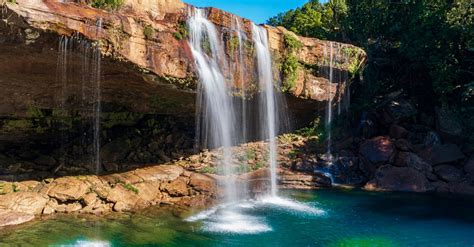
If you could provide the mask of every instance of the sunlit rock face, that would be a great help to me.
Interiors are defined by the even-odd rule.
[[[90,7],[81,3],[46,0],[19,0],[14,3],[0,0],[0,87],[0,150],[7,148],[14,149],[11,143],[22,145],[26,142],[34,141],[40,145],[60,145],[58,130],[73,133],[71,138],[77,138],[84,129],[91,130],[98,86],[90,80],[90,74],[97,73],[97,66],[91,59],[95,48],[102,54],[100,65],[101,126],[106,131],[117,126],[128,127],[143,123],[143,117],[159,119],[163,116],[178,119],[168,123],[172,128],[163,133],[160,142],[170,146],[181,139],[174,133],[194,130],[196,103],[197,74],[188,41],[187,16],[192,7],[178,0],[126,0],[118,10],[110,11]],[[312,120],[315,114],[326,107],[329,97],[337,103],[348,84],[330,83],[321,73],[324,69],[324,49],[331,43],[315,39],[299,37],[281,27],[277,28],[265,26],[268,32],[275,82],[287,85],[287,75],[282,74],[281,67],[289,55],[296,56],[298,66],[293,84],[279,89],[286,92],[288,107],[292,115],[293,127],[301,126]],[[243,88],[250,99],[258,90],[255,51],[252,40],[251,22],[218,9],[208,8],[207,12],[209,20],[215,24],[224,41],[225,60],[231,65],[225,73],[227,83],[232,83],[237,98],[242,95]],[[338,43],[339,50],[349,50],[354,53],[344,64],[334,64],[336,71],[347,72],[353,67],[364,64],[365,54],[360,48]],[[236,33],[233,26],[235,19],[241,23],[244,36],[242,59],[239,59],[235,41]],[[285,39],[290,36],[301,44],[298,49],[290,51]],[[117,138],[116,133],[107,132],[103,145]],[[177,145],[175,149],[189,148],[192,134],[186,136],[186,145]],[[85,43],[93,48],[86,57],[83,47]],[[186,124],[184,128],[173,127],[176,122]],[[172,151],[160,159],[166,161]],[[69,44],[64,51],[64,39]],[[246,73],[242,75],[239,68],[243,68]],[[68,62],[65,67],[64,60],[65,54]],[[174,138],[165,138],[171,134]]]

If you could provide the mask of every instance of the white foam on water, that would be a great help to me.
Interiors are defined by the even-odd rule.
[[[269,205],[268,204],[283,208],[292,210],[294,211],[306,213],[312,215],[320,216],[325,214],[326,212],[324,210],[317,208],[311,206],[294,200],[289,199],[276,196],[267,196],[259,199],[258,202]]]
[[[112,246],[109,242],[105,241],[93,240],[77,240],[76,242],[72,244],[60,245],[62,247],[108,247]]]
[[[217,206],[185,219],[188,222],[192,222],[203,221],[203,230],[208,232],[242,234],[255,234],[272,231],[272,228],[266,223],[264,218],[260,217],[247,215],[238,210],[240,208],[253,208],[254,204],[247,202],[243,202],[235,205],[225,204]]]
[[[265,232],[272,231],[271,227],[265,223],[265,221],[262,217],[258,217],[246,215],[240,213],[235,211],[228,210],[224,210],[218,214],[214,215],[215,217],[210,218],[209,221],[205,221],[203,229],[205,231],[223,233],[246,234],[256,234]]]

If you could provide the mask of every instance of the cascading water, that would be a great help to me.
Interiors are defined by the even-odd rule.
[[[327,138],[327,155],[330,160],[332,156],[331,151],[331,141],[332,135],[331,131],[332,117],[332,102],[333,96],[332,92],[333,76],[333,42],[329,42],[329,50],[328,52],[325,48],[325,58],[328,58],[328,62],[327,66],[328,72],[327,71],[328,77],[328,86],[327,84],[328,90],[327,89],[328,93],[327,103],[328,101],[327,110],[326,124]]]
[[[75,34],[70,37],[63,36],[59,38],[56,79],[60,87],[60,100],[59,107],[60,111],[53,113],[60,118],[59,124],[60,152],[61,156],[60,165],[53,171],[56,172],[68,163],[69,148],[68,140],[71,128],[67,126],[72,124],[70,113],[79,109],[73,109],[68,101],[76,98],[80,100],[80,108],[79,112],[84,116],[90,117],[90,121],[92,140],[88,137],[88,132],[82,123],[79,130],[83,137],[81,142],[84,146],[92,143],[92,150],[87,151],[92,157],[86,161],[94,164],[93,170],[97,175],[101,171],[100,148],[100,129],[101,95],[101,52],[98,44],[91,43],[80,35]],[[76,92],[68,89],[75,85],[68,85],[78,78],[81,84],[79,97],[75,97]],[[95,26],[98,36],[102,30],[102,20],[98,19]],[[80,66],[75,66],[77,59],[80,63]]]
[[[200,135],[206,137],[208,147],[222,147],[223,151],[223,155],[220,166],[227,177],[225,180],[226,202],[231,203],[236,201],[237,195],[235,180],[232,175],[232,169],[231,162],[232,158],[231,147],[234,143],[233,133],[234,129],[232,98],[221,66],[226,63],[224,55],[224,51],[215,26],[207,18],[204,9],[192,9],[190,15],[188,22],[190,37],[189,41],[199,77],[200,83],[198,102],[200,109]]]
[[[276,137],[277,131],[276,127],[279,121],[278,122],[276,111],[276,99],[273,79],[272,64],[268,41],[267,32],[265,28],[253,24],[252,27],[254,44],[256,49],[258,71],[259,85],[262,92],[261,95],[261,102],[260,104],[263,121],[260,123],[264,126],[261,128],[264,140],[268,140],[268,144],[271,185],[271,196],[277,196],[277,176],[276,172],[277,160],[277,148]]]
[[[236,16],[235,16],[232,23],[232,27],[235,31],[238,43],[237,56],[235,69],[238,70],[240,88],[241,92],[241,124],[242,129],[239,143],[243,143],[248,141],[248,126],[247,113],[248,115],[247,106],[247,100],[245,78],[246,71],[245,70],[246,68],[244,64],[244,58],[245,54],[244,47],[244,43],[247,38],[244,31],[242,29],[242,24],[240,19]]]
[[[276,136],[279,130],[279,111],[286,112],[286,106],[280,105],[283,101],[275,87],[267,30],[253,24],[252,28],[253,42],[256,51],[255,64],[258,77],[259,95],[257,101],[249,101],[244,99],[240,106],[235,104],[232,94],[233,85],[240,84],[241,88],[245,93],[244,77],[248,76],[244,63],[245,52],[243,46],[246,38],[240,24],[240,20],[234,20],[234,29],[240,46],[232,67],[227,62],[223,44],[226,36],[218,32],[213,24],[207,18],[205,10],[201,9],[191,9],[188,17],[189,41],[200,82],[197,100],[197,135],[201,146],[212,148],[220,148],[224,151],[220,161],[220,166],[224,172],[225,200],[223,204],[191,217],[186,221],[203,221],[205,230],[210,231],[252,234],[271,230],[271,227],[266,224],[264,218],[249,215],[245,212],[255,206],[270,204],[279,207],[308,212],[318,211],[308,206],[299,204],[293,201],[278,197],[276,168],[277,164],[277,141]],[[233,155],[231,146],[247,141],[252,137],[246,136],[250,128],[258,130],[259,139],[268,140],[268,157],[271,174],[271,187],[269,195],[256,201],[246,201],[244,186],[238,186],[233,173],[232,162]],[[254,105],[246,105],[250,102],[259,102],[259,111],[251,114],[258,113],[258,126],[249,123],[246,118],[247,112]],[[235,77],[233,72],[238,72],[239,76]],[[242,132],[232,134],[243,128]]]

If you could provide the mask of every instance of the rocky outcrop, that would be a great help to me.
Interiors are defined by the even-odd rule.
[[[0,226],[19,224],[33,219],[35,215],[59,213],[82,213],[99,214],[114,211],[131,211],[154,205],[165,204],[170,204],[202,207],[213,203],[218,196],[217,181],[209,176],[185,171],[182,167],[174,165],[159,165],[128,172],[103,176],[71,176],[44,180],[40,182],[31,181],[19,182],[8,182],[0,181]],[[4,190],[8,187],[13,187],[13,190]]]

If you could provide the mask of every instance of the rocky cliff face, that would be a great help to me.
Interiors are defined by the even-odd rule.
[[[80,1],[30,0],[0,1],[0,118],[0,153],[15,160],[18,156],[33,161],[42,155],[25,153],[39,146],[50,150],[58,147],[60,143],[77,143],[67,149],[76,156],[81,157],[90,152],[95,110],[100,96],[101,108],[101,145],[118,142],[132,150],[145,145],[147,147],[130,154],[130,158],[137,162],[152,162],[167,161],[169,157],[180,156],[178,151],[192,148],[192,136],[194,120],[197,82],[193,59],[187,40],[187,15],[192,7],[178,0],[125,0],[120,8],[110,11],[92,7]],[[328,95],[337,104],[345,93],[349,83],[340,83],[345,78],[336,76],[332,84],[323,76],[327,68],[328,47],[334,47],[334,53],[345,58],[333,64],[335,74],[351,76],[365,61],[365,53],[359,48],[349,45],[296,36],[283,28],[267,27],[274,63],[275,78],[282,81],[281,90],[286,92],[288,105],[297,125],[305,123],[327,105]],[[252,40],[252,22],[214,8],[208,8],[208,17],[216,26],[225,43],[224,51],[230,66],[243,68],[247,73],[243,78],[240,73],[228,71],[227,76],[233,83],[237,97],[244,87],[249,95],[256,92],[255,55]],[[237,59],[235,20],[241,23],[246,37],[243,59]],[[136,129],[132,138],[117,135],[126,132],[123,128],[131,126]],[[150,154],[156,154],[156,147],[162,145],[170,148],[154,158]],[[58,165],[63,162],[58,151],[56,161],[47,163]],[[23,144],[34,142],[34,148],[29,148]]]

